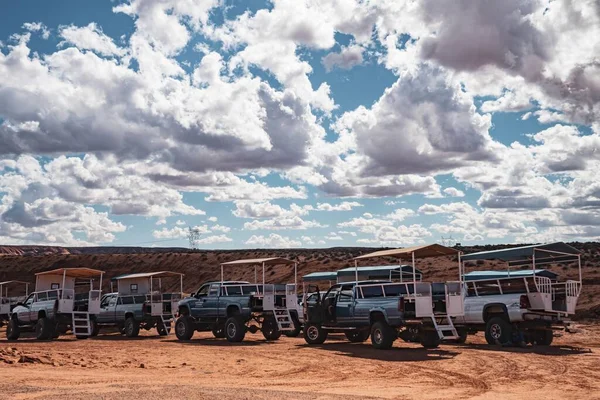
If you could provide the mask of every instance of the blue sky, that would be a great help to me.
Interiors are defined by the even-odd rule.
[[[132,0],[128,1],[22,1],[0,5],[0,243],[18,244],[187,246],[188,226],[200,232],[199,248],[376,246],[406,246],[451,238],[466,244],[593,240],[600,238],[600,184],[594,172],[599,165],[600,70],[594,57],[600,41],[600,15],[594,2],[536,1],[527,6],[516,0],[493,5],[470,1],[381,1],[373,4],[353,0],[317,1]]]

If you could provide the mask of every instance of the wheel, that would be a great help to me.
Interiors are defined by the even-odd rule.
[[[139,327],[139,322],[137,321],[132,317],[128,317],[125,322],[125,335],[130,338],[139,336],[140,325]]]
[[[54,323],[52,326],[52,330],[51,337],[53,339],[58,339],[61,333],[58,323]]]
[[[16,340],[19,338],[20,334],[20,328],[17,321],[15,319],[11,319],[8,324],[6,331],[6,336],[8,340]]]
[[[420,342],[423,347],[427,349],[431,349],[436,348],[439,346],[441,340],[440,339],[437,331],[433,330],[426,330],[421,332],[420,337]]]
[[[232,316],[226,320],[225,325],[225,336],[229,342],[240,342],[244,339],[246,331],[246,327],[242,319],[238,316]]]
[[[485,337],[488,344],[492,345],[497,344],[503,344],[508,342],[511,340],[512,328],[509,322],[502,318],[498,317],[494,317],[489,320],[486,325],[485,333]]]
[[[552,330],[536,330],[533,335],[534,337],[535,343],[538,345],[545,346],[549,346],[552,344],[553,338],[553,334]]]
[[[373,347],[380,349],[388,349],[392,347],[394,341],[397,337],[396,332],[384,321],[377,321],[372,325],[370,334]]]
[[[455,343],[462,344],[464,344],[465,343],[468,336],[468,332],[466,328],[456,328],[458,334],[458,338],[456,340],[455,338]]]
[[[126,334],[125,333],[125,326],[123,325],[121,326],[119,326],[118,329],[119,333],[122,335]]]
[[[52,327],[51,322],[48,318],[42,317],[44,318],[39,318],[37,322],[35,327],[36,339],[41,340],[47,340],[51,338],[52,332]]]
[[[327,339],[328,333],[327,331],[323,329],[320,325],[314,324],[306,324],[304,328],[304,337],[305,341],[309,344],[322,344]]]
[[[269,316],[264,319],[262,325],[261,330],[266,340],[271,341],[277,340],[281,337],[281,332],[278,328],[277,322],[274,316]]]
[[[90,321],[91,329],[91,337],[95,337],[98,336],[100,330],[100,326],[95,319],[91,319]]]
[[[302,326],[299,321],[295,315],[292,315],[292,322],[294,326],[294,329],[290,331],[286,331],[285,330],[284,335],[288,337],[298,337],[302,329]]]
[[[175,332],[177,339],[185,341],[189,340],[193,337],[194,331],[193,322],[188,315],[183,315],[177,319],[175,326]]]
[[[169,322],[167,322],[163,325],[162,321],[158,321],[156,326],[157,332],[159,335],[160,336],[166,336],[170,333],[169,332],[171,325]],[[166,325],[166,329],[165,327]]]
[[[370,333],[368,330],[357,330],[355,331],[349,331],[345,332],[345,335],[347,339],[351,342],[362,342],[366,341],[369,337]]]
[[[223,324],[217,324],[219,325],[215,325],[212,330],[213,336],[216,338],[225,338],[225,325]]]

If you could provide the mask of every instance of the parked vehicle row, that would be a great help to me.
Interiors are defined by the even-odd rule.
[[[260,333],[269,341],[277,340],[281,335],[298,336],[301,331],[308,345],[321,345],[332,332],[343,333],[350,342],[364,342],[369,339],[376,349],[389,349],[396,339],[419,343],[426,348],[435,348],[443,341],[463,344],[469,333],[484,332],[488,344],[506,344],[515,338],[526,343],[550,345],[556,330],[569,331],[569,316],[574,314],[581,287],[581,272],[578,280],[560,281],[556,274],[537,267],[558,262],[577,262],[581,271],[580,255],[576,249],[560,242],[463,255],[458,250],[434,244],[401,249],[386,250],[360,256],[355,259],[354,280],[348,279],[350,268],[334,272],[313,273],[306,276],[301,297],[299,291],[296,262],[282,258],[239,260],[221,264],[221,279],[203,284],[188,297],[183,298],[183,274],[165,271],[122,275],[111,280],[111,292],[101,296],[103,271],[84,268],[62,268],[37,274],[35,291],[24,298],[6,292],[7,282],[0,283],[0,322],[7,323],[7,339],[16,340],[23,331],[33,331],[38,339],[48,340],[70,331],[79,339],[97,335],[106,327],[115,327],[124,335],[135,338],[141,330],[156,329],[158,335],[167,336],[174,325],[176,338],[183,341],[190,340],[195,332],[210,331],[215,337],[234,342],[242,342],[247,333]],[[415,259],[440,256],[455,256],[458,266],[456,282],[423,282],[423,273],[415,268]],[[286,284],[265,283],[266,266],[289,267],[294,265],[294,282]],[[507,271],[473,271],[465,273],[466,262],[492,259],[507,262]],[[224,280],[224,268],[255,267],[255,282]],[[359,267],[359,261],[379,257],[398,258],[398,266]],[[167,291],[162,288],[174,287],[173,280],[179,282],[179,292]],[[317,286],[314,281],[327,282],[325,288]],[[258,282],[258,268],[262,268],[262,282]],[[531,265],[531,270],[510,270]],[[412,265],[402,265],[401,259],[412,261]]]

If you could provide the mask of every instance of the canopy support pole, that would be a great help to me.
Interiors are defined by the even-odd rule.
[[[183,275],[180,275],[180,295],[183,296]]]
[[[580,254],[576,257],[578,258],[578,263],[579,277],[579,281],[580,291],[581,289],[582,281],[582,277],[581,260],[581,256]]]
[[[65,282],[66,280],[66,270],[64,270],[63,273],[62,289],[62,293],[61,298],[64,299]],[[75,292],[74,290],[75,284],[72,291]],[[73,296],[74,298],[74,295]]]
[[[296,292],[297,294],[297,262],[295,262],[294,265],[294,289]]]
[[[402,261],[400,257],[399,259],[400,275],[400,283],[404,282],[403,281],[403,274],[404,274],[402,266]]]
[[[221,263],[221,284],[223,284],[224,279],[223,266]]]
[[[100,274],[99,289],[101,292],[102,290],[102,286],[103,274]]]
[[[357,260],[355,260],[355,281],[358,282],[358,269]]]
[[[254,279],[255,277],[254,281],[256,281],[253,283],[257,284],[257,269],[255,264],[254,267]]]
[[[412,253],[411,252],[412,256],[413,281],[413,290],[416,296],[415,286],[416,288],[416,274],[415,259],[415,255],[413,251]]]
[[[262,265],[262,279],[263,289],[263,293],[264,293],[265,277],[265,262],[263,262]]]

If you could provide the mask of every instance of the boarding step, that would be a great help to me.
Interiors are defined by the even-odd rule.
[[[91,336],[92,330],[91,322],[89,313],[78,312],[72,314],[72,333],[77,336]]]
[[[433,317],[431,319],[441,341],[442,340],[451,340],[458,339],[459,335],[451,319],[447,314],[443,316],[439,316]],[[437,323],[438,318],[442,320],[440,324]]]
[[[172,316],[161,316],[161,321],[158,323],[162,324],[163,327],[165,332],[169,335],[171,331],[171,327],[173,326],[173,320]]]
[[[278,327],[279,331],[293,331],[295,328],[294,323],[291,317],[291,315],[288,309],[273,309],[274,314]]]

